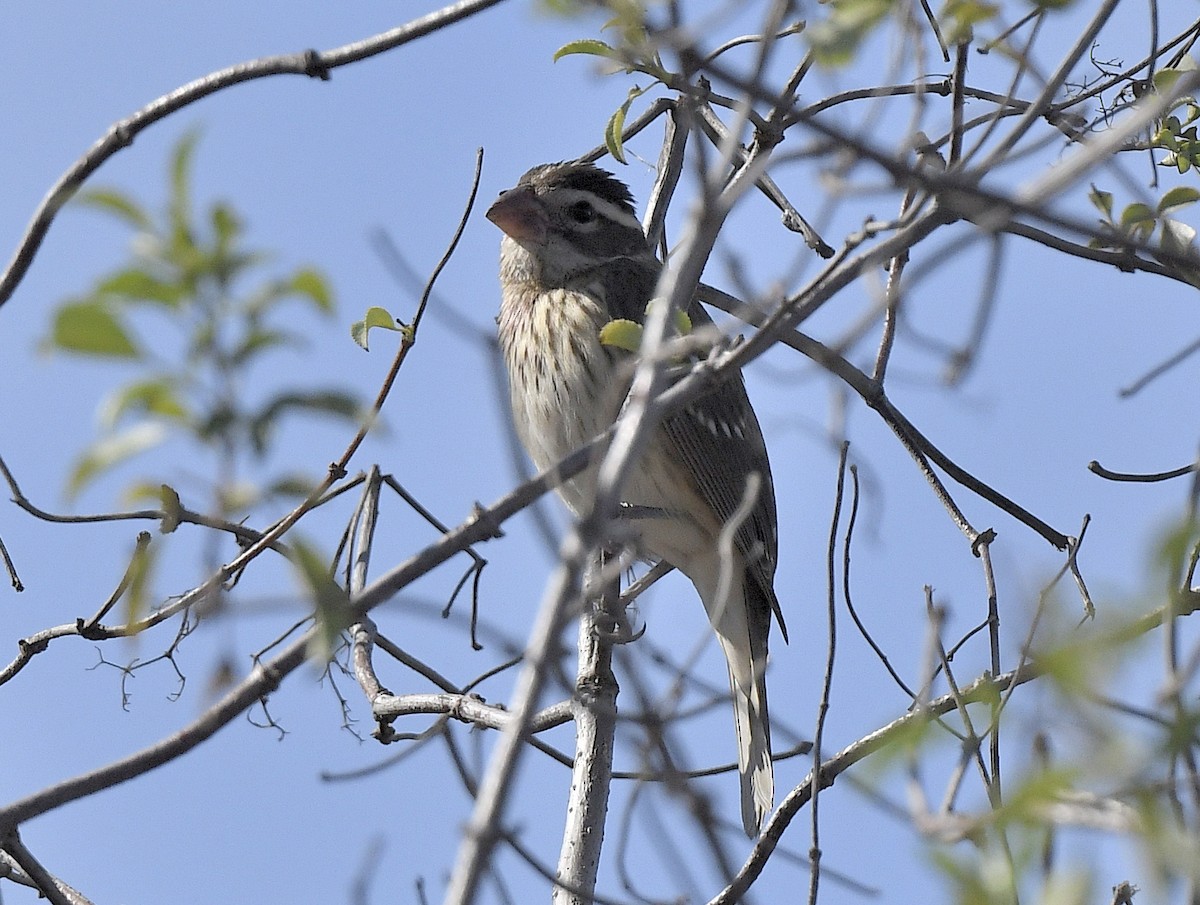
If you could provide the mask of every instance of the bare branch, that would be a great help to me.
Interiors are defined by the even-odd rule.
[[[863,737],[823,762],[815,783],[812,773],[786,797],[772,817],[734,881],[710,901],[707,905],[732,905],[743,898],[782,839],[783,834],[793,817],[810,801],[815,784],[825,789],[832,785],[838,776],[855,764],[886,747],[889,742],[914,726],[932,717],[944,715],[959,706],[959,702],[970,703],[988,700],[998,691],[1025,684],[1037,678],[1040,673],[1034,666],[995,677],[983,676],[961,689],[958,695],[948,694],[929,701],[925,707],[913,711]]]
[[[502,0],[460,0],[441,9],[381,34],[322,52],[308,50],[299,53],[261,58],[222,69],[182,86],[159,98],[117,123],[59,178],[38,207],[9,265],[0,277],[0,307],[9,300],[26,273],[57,214],[85,182],[105,161],[130,144],[141,131],[200,99],[243,82],[279,75],[301,75],[328,81],[332,70],[394,49],[496,5]]]
[[[49,874],[22,842],[14,829],[0,843],[0,874],[18,883],[35,889],[53,905],[92,905],[91,901],[76,890]]]
[[[586,604],[579,621],[578,646],[578,671],[572,709],[576,727],[576,754],[573,767],[570,796],[552,901],[566,905],[589,905],[593,901],[608,813],[609,792],[611,787],[616,726],[618,684],[612,669],[612,644],[603,626],[624,621],[623,613],[614,612],[621,607],[619,572],[599,586],[595,579],[588,581],[589,588],[599,592],[599,598]],[[598,578],[605,572],[606,551],[597,551],[591,572]]]

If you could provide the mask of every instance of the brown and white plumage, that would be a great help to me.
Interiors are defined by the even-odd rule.
[[[619,367],[628,353],[599,342],[599,330],[612,319],[642,321],[661,271],[638,222],[628,188],[609,173],[589,164],[561,163],[534,167],[492,205],[486,216],[503,230],[500,273],[503,295],[498,321],[500,342],[509,373],[512,410],[517,433],[538,468],[547,469],[609,427],[619,414],[629,387],[629,370]],[[622,501],[635,509],[640,549],[645,555],[671,563],[694,582],[727,661],[734,704],[744,828],[755,836],[774,803],[765,677],[768,635],[773,612],[787,637],[772,583],[777,560],[775,500],[765,443],[739,374],[664,419],[622,491]],[[580,515],[590,509],[597,473],[592,467],[564,484],[559,492],[570,508]],[[724,557],[719,548],[720,533],[741,506],[750,475],[759,477],[759,492]],[[695,300],[687,312],[696,326],[712,322]]]

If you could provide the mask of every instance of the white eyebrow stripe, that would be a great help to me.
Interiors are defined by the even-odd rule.
[[[639,233],[643,232],[641,222],[633,215],[620,206],[601,197],[592,192],[573,189],[569,189],[563,193],[573,200],[588,200],[597,211],[609,220],[619,223],[631,229],[636,229]]]

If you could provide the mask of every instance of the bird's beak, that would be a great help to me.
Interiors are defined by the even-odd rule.
[[[485,216],[514,240],[542,243],[545,239],[549,224],[547,214],[532,188],[526,185],[504,191],[488,210]]]

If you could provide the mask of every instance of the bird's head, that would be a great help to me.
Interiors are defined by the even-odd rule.
[[[523,276],[549,287],[563,287],[579,276],[612,260],[647,255],[648,247],[627,186],[610,173],[591,164],[568,162],[541,165],[528,170],[513,188],[503,191],[487,212],[486,216],[507,235],[502,245],[503,266],[513,269],[513,277]]]

